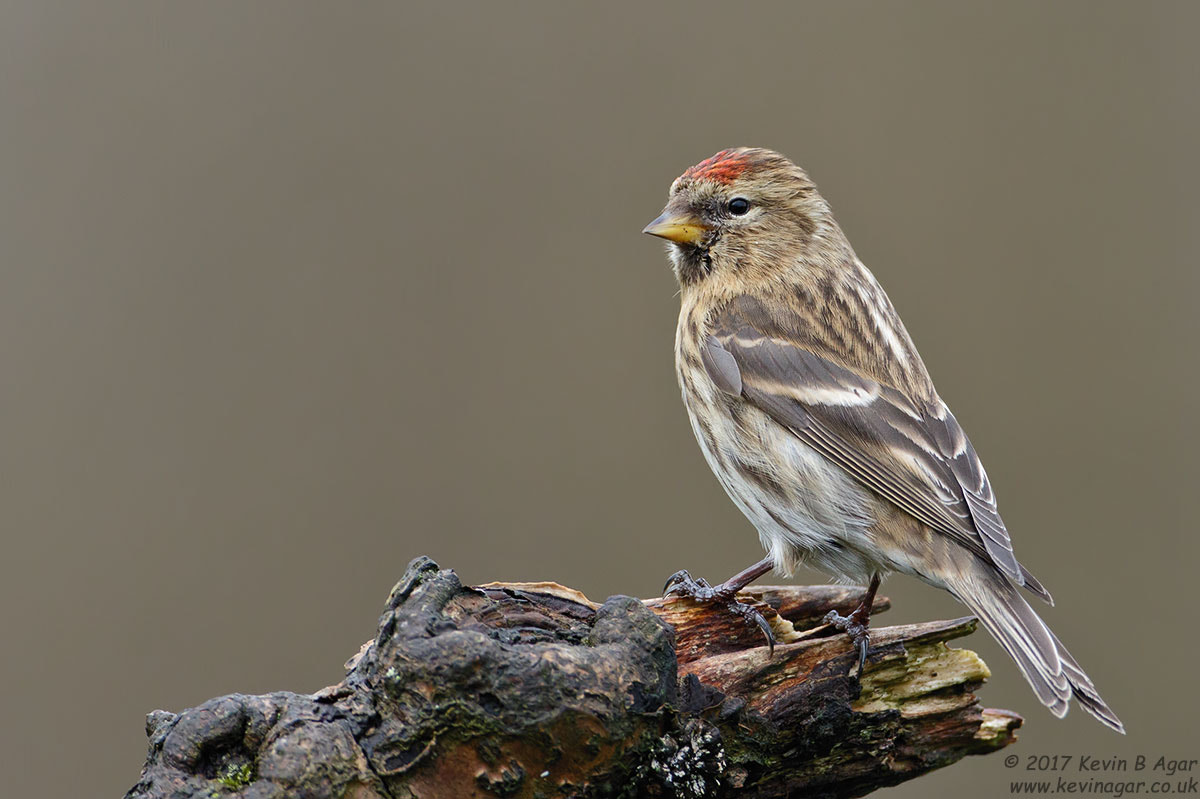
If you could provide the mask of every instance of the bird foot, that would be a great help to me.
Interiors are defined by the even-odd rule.
[[[823,617],[823,622],[830,625],[847,634],[851,639],[858,651],[857,679],[861,679],[869,646],[870,637],[869,624],[869,615],[864,612],[861,606],[847,616],[843,616],[835,610],[830,611]]]
[[[769,656],[773,654],[775,641],[770,625],[760,611],[753,605],[737,601],[735,596],[742,586],[732,585],[724,583],[714,587],[702,578],[694,578],[685,570],[680,570],[671,576],[664,587],[663,596],[678,596],[690,598],[698,602],[715,605],[723,605],[727,611],[742,618],[748,624],[755,624],[766,639],[769,649]]]

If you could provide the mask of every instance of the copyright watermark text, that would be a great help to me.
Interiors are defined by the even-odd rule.
[[[1004,757],[1005,768],[1022,773],[1022,778],[1010,781],[1010,794],[1051,795],[1056,794],[1112,797],[1178,795],[1200,795],[1200,759],[1141,754],[1128,757],[1079,754],[1031,755],[1020,756],[1014,754]]]

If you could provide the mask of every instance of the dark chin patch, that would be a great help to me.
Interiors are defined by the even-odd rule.
[[[686,285],[697,283],[708,277],[712,270],[711,256],[708,248],[690,245],[676,245],[679,253],[678,263],[679,277],[680,281]]]

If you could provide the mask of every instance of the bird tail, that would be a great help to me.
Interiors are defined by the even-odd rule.
[[[1041,702],[1056,716],[1061,718],[1067,714],[1069,701],[1073,696],[1083,709],[1107,726],[1124,734],[1123,724],[1101,697],[1092,682],[1073,657],[1032,608],[1009,579],[984,564],[979,564],[972,571],[950,581],[950,589],[980,620],[1015,661]]]

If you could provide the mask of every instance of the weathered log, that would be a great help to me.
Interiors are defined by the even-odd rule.
[[[146,720],[150,749],[141,778],[126,797],[199,797],[400,799],[404,797],[714,797],[855,796],[1009,744],[1022,720],[1011,712],[981,708],[972,692],[989,676],[976,654],[945,644],[974,630],[972,618],[876,629],[862,681],[855,677],[856,654],[847,638],[819,622],[829,609],[850,610],[859,590],[823,587],[762,587],[748,593],[771,619],[779,642],[770,656],[759,632],[715,610],[686,600],[611,598],[599,605],[555,583],[492,584],[471,589],[427,558],[417,558],[391,593],[375,638],[350,660],[345,680],[314,694],[227,695],[178,714],[156,711]]]

